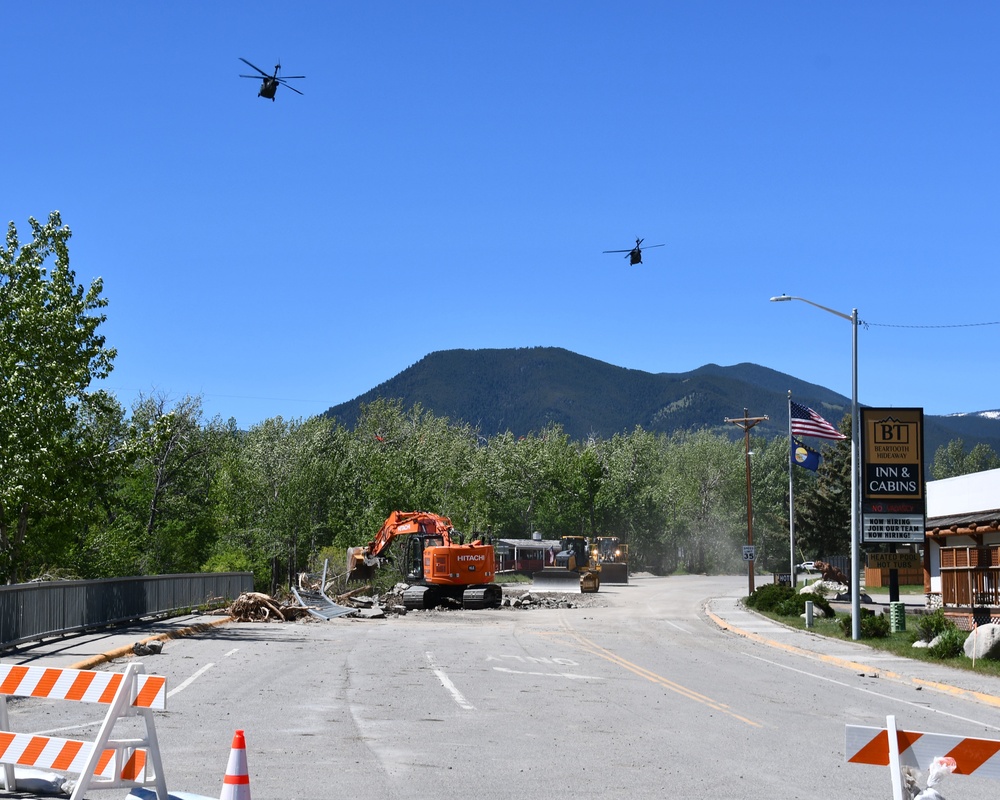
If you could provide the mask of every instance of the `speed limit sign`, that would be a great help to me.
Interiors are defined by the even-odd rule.
[[[742,549],[743,555],[743,560],[750,562],[755,560],[755,545],[744,545]]]

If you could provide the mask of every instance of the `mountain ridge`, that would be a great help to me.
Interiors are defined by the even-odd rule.
[[[508,432],[521,437],[558,423],[571,438],[581,441],[592,435],[605,438],[637,428],[659,433],[705,428],[730,435],[740,434],[738,428],[724,420],[741,417],[745,408],[752,417],[767,415],[769,419],[755,427],[754,433],[770,439],[787,434],[787,402],[789,390],[794,400],[813,409],[837,427],[850,409],[851,399],[829,389],[748,361],[727,367],[711,363],[683,373],[651,373],[614,365],[558,347],[436,350],[388,380],[352,400],[331,407],[323,414],[350,428],[356,424],[362,406],[381,398],[399,400],[406,409],[418,403],[428,412],[477,427],[485,437]],[[932,459],[937,447],[961,437],[968,449],[981,441],[1000,454],[1000,419],[988,411],[924,416],[925,457]]]

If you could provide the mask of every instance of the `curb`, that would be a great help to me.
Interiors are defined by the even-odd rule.
[[[176,630],[137,640],[141,643],[147,643],[153,641],[162,641],[189,636],[208,631],[215,627],[234,621],[234,617],[226,616],[217,621],[206,623],[200,623]],[[71,665],[70,669],[81,670],[91,669],[96,666],[121,658],[133,655],[133,644],[121,647],[89,658]]]
[[[927,687],[957,697],[972,699],[995,708],[1000,708],[1000,696],[960,688],[949,684],[917,678],[843,658],[819,653],[765,637],[759,634],[741,629],[724,620],[709,609],[706,604],[704,611],[715,624],[722,629],[751,640],[797,655],[809,658],[842,668],[879,675],[888,679],[920,688]],[[782,624],[766,618],[775,624]],[[748,613],[757,613],[748,609]]]

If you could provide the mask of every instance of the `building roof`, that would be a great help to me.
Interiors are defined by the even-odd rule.
[[[1000,507],[1000,468],[945,479],[927,482],[926,487],[926,514],[929,528],[931,518],[960,516],[966,518],[973,514],[984,512],[995,514]]]
[[[931,518],[927,516],[926,525],[927,530],[938,529],[946,530],[956,526],[967,529],[971,524],[980,525],[992,525],[996,527],[1000,521],[1000,509],[993,509],[987,511]]]
[[[551,547],[559,548],[561,542],[557,539],[553,540],[549,539],[540,540],[532,539],[519,539],[501,538],[497,542],[521,549],[547,549]]]

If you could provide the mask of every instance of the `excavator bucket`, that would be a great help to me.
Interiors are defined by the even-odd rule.
[[[373,576],[375,571],[375,565],[367,563],[365,557],[366,555],[364,547],[353,547],[347,549],[347,578],[348,582],[362,582],[370,580]]]

